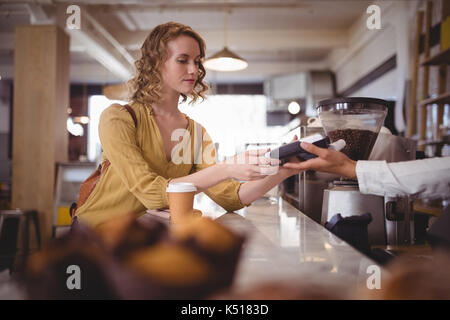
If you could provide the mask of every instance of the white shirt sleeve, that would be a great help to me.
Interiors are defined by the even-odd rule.
[[[450,199],[450,157],[429,158],[428,159],[388,163],[385,161],[357,161],[356,170],[360,191],[365,194],[373,194],[383,196],[397,197],[410,196],[430,199],[435,198]]]

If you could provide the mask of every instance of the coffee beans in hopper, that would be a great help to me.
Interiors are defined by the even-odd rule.
[[[378,134],[372,131],[367,130],[351,129],[347,129],[343,130],[336,130],[329,132],[330,141],[334,142],[340,139],[344,139],[346,143],[345,149],[340,150],[346,155],[353,160],[367,160],[376,141]]]

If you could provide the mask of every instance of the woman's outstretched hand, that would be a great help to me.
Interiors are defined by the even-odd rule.
[[[305,170],[299,170],[296,168],[292,168],[284,165],[279,167],[279,172],[286,178],[299,173]],[[295,156],[294,156],[290,158],[288,163],[298,163],[301,161]],[[298,141],[298,138],[296,134],[290,142],[291,143],[295,141]]]
[[[222,163],[226,169],[230,178],[232,178],[243,181],[249,181],[261,179],[269,175],[275,174],[278,169],[279,161],[278,159],[271,159],[264,156],[270,149],[266,149],[250,150],[235,156],[226,160]]]
[[[341,175],[352,179],[356,179],[356,161],[349,159],[344,153],[328,149],[318,147],[310,143],[302,142],[301,147],[307,151],[318,156],[319,157],[305,161],[299,162],[296,160],[285,163],[282,167],[299,171],[312,170],[331,173]]]

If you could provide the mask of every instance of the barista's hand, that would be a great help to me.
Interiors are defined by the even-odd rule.
[[[230,178],[232,178],[243,181],[248,181],[262,179],[268,175],[275,174],[278,168],[279,160],[277,159],[272,159],[264,157],[264,154],[270,151],[270,148],[268,149],[250,150],[228,159],[222,163],[226,169]]]
[[[293,168],[287,167],[284,165],[279,167],[279,174],[286,178],[299,173],[300,172],[304,170],[300,170]],[[288,163],[300,163],[300,161],[298,157],[294,156],[290,158]],[[298,140],[298,138],[296,134],[290,142],[291,143]]]
[[[310,143],[302,142],[301,147],[305,149],[305,150],[318,156],[317,158],[316,158],[301,162],[289,162],[283,165],[283,167],[296,170],[299,172],[307,170],[312,170],[331,173],[341,175],[352,179],[356,179],[356,161],[349,159],[344,153],[336,151],[318,147]]]

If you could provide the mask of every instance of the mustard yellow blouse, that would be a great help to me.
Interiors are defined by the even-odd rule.
[[[114,217],[128,213],[143,214],[147,208],[151,209],[168,208],[168,198],[165,190],[170,179],[186,176],[213,165],[212,161],[202,161],[198,164],[194,164],[195,150],[194,141],[195,121],[189,118],[187,130],[180,143],[182,150],[191,150],[191,160],[185,163],[175,164],[173,159],[168,162],[166,158],[161,135],[152,113],[151,107],[138,103],[129,104],[135,112],[137,120],[136,128],[130,114],[124,107],[118,104],[113,104],[102,113],[99,125],[99,134],[103,150],[102,158],[103,162],[108,159],[111,164],[83,205],[77,209],[76,214],[79,220],[94,227]],[[234,211],[244,207],[239,198],[238,193],[241,183],[230,178],[204,191],[212,200],[228,211]],[[215,147],[206,131],[202,127],[202,135],[206,135],[207,139],[202,139],[202,156],[205,160],[209,151],[208,159],[215,158]]]

